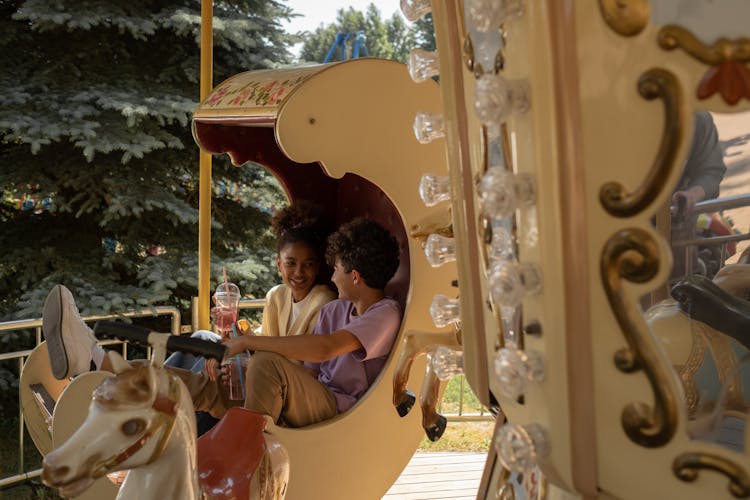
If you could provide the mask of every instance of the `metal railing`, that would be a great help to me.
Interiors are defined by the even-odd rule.
[[[181,330],[181,316],[179,311],[176,307],[166,306],[159,306],[109,315],[95,315],[83,317],[84,322],[93,322],[101,320],[116,319],[125,317],[130,318],[170,316],[171,320],[170,330],[172,334],[179,335]],[[41,475],[41,468],[30,471],[24,470],[25,444],[25,426],[19,389],[18,402],[19,411],[18,438],[19,447],[17,460],[18,466],[18,474],[0,478],[0,488],[11,486]],[[42,319],[31,319],[0,322],[0,335],[12,331],[35,329],[35,345],[40,345],[42,338]],[[25,361],[33,350],[24,350],[0,354],[0,361],[18,360],[18,374],[19,380]],[[114,340],[100,342],[101,345],[121,344],[123,357],[127,358],[127,344]],[[150,356],[149,349],[146,356]]]
[[[451,414],[450,413],[444,414],[443,409],[444,398],[441,398],[437,411],[441,414],[446,417],[448,421],[456,422],[479,421],[491,421],[496,418],[487,409],[480,405],[479,412],[473,413],[464,413],[464,397],[466,390],[466,379],[464,375],[459,375],[455,378],[459,380],[459,397],[457,413]]]
[[[719,236],[712,236],[702,237],[696,233],[696,220],[699,214],[703,214],[741,208],[750,206],[750,194],[740,194],[697,202],[684,217],[688,232],[683,239],[671,241],[671,245],[675,251],[679,250],[685,254],[673,257],[684,259],[684,267],[687,273],[692,273],[692,266],[695,249],[699,247],[720,247],[719,268],[724,266],[727,256],[727,244],[750,240],[750,232]]]

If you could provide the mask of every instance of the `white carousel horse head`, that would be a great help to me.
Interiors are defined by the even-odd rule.
[[[213,430],[201,438],[200,479],[197,464],[196,424],[191,397],[182,381],[159,366],[129,363],[114,351],[109,354],[116,376],[105,380],[94,392],[87,419],[70,439],[45,457],[42,478],[46,485],[59,488],[62,497],[76,497],[101,476],[118,470],[130,470],[118,493],[117,499],[163,500],[167,498],[201,499],[201,488],[223,498],[284,499],[289,473],[289,457],[278,439],[264,432],[266,416],[238,408],[232,408]]]
[[[68,497],[79,495],[96,479],[110,472],[131,469],[118,494],[118,498],[162,499],[167,498],[200,498],[195,462],[196,424],[190,395],[182,382],[165,370],[144,364],[131,365],[113,351],[110,356],[116,376],[107,379],[94,391],[87,418],[77,432],[66,442],[45,457],[42,478],[46,485],[59,488],[61,496]]]

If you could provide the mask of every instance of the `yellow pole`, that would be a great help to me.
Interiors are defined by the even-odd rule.
[[[198,329],[210,329],[209,311],[210,307],[210,286],[211,234],[210,230],[211,222],[212,163],[212,158],[210,154],[201,151],[199,158],[199,212],[198,285]],[[213,57],[212,20],[213,0],[201,0],[201,31],[200,54],[200,102],[206,99],[212,88],[212,61]]]

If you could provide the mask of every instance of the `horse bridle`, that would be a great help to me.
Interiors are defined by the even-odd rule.
[[[139,451],[158,431],[162,431],[154,450],[145,465],[153,463],[162,453],[174,428],[177,412],[177,404],[179,393],[179,385],[174,375],[168,374],[168,388],[167,395],[157,394],[151,406],[158,413],[150,425],[144,430],[140,438],[124,450],[101,462],[92,472],[92,478],[97,479],[105,475],[118,465],[122,463]]]

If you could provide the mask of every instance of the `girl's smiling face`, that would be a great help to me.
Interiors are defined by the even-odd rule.
[[[281,276],[284,283],[291,289],[294,300],[297,302],[305,298],[315,284],[316,278],[320,267],[320,263],[317,255],[313,248],[306,244],[299,242],[286,244],[280,251],[277,257],[277,268]]]

